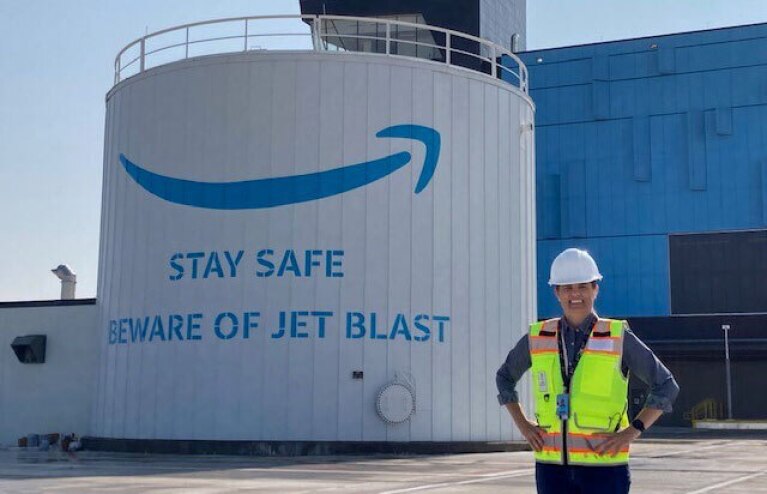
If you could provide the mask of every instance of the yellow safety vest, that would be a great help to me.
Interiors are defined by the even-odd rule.
[[[546,463],[603,466],[629,463],[628,447],[613,457],[609,454],[602,456],[596,454],[595,448],[606,439],[607,435],[628,426],[627,407],[628,377],[623,375],[621,368],[622,358],[624,320],[598,319],[576,366],[570,385],[570,412],[568,420],[561,420],[556,413],[557,395],[567,392],[563,381],[558,342],[559,334],[559,318],[531,324],[529,335],[533,392],[535,413],[539,426],[545,430],[543,451],[534,453],[536,461]]]

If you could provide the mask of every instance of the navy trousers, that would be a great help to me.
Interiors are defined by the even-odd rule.
[[[536,463],[536,481],[538,494],[628,494],[630,487],[630,475],[628,465],[612,466],[566,466],[540,463]]]

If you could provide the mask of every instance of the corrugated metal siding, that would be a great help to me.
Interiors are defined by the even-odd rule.
[[[674,233],[767,228],[767,84],[767,24],[530,52],[521,56],[530,69],[531,94],[537,106],[537,157],[539,280],[547,281],[550,260],[562,248],[579,245],[592,248],[606,277],[597,307],[606,314],[655,316],[670,314],[667,234]],[[546,284],[539,282],[539,317],[557,315],[558,307]]]

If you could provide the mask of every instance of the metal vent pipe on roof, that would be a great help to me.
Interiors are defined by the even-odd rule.
[[[68,265],[62,264],[51,270],[61,281],[61,300],[71,300],[75,298],[76,279],[76,275]]]

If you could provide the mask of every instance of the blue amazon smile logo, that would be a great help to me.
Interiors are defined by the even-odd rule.
[[[385,177],[408,164],[412,157],[410,153],[403,151],[379,159],[337,168],[317,173],[233,182],[199,182],[160,175],[149,171],[132,162],[124,155],[120,154],[120,160],[127,173],[145,190],[169,202],[203,208],[228,210],[259,209],[311,201],[343,193],[366,185]],[[406,138],[422,142],[426,149],[423,166],[415,190],[416,195],[425,189],[434,174],[439,157],[441,142],[440,134],[434,128],[410,124],[389,127],[378,132],[375,137]]]

